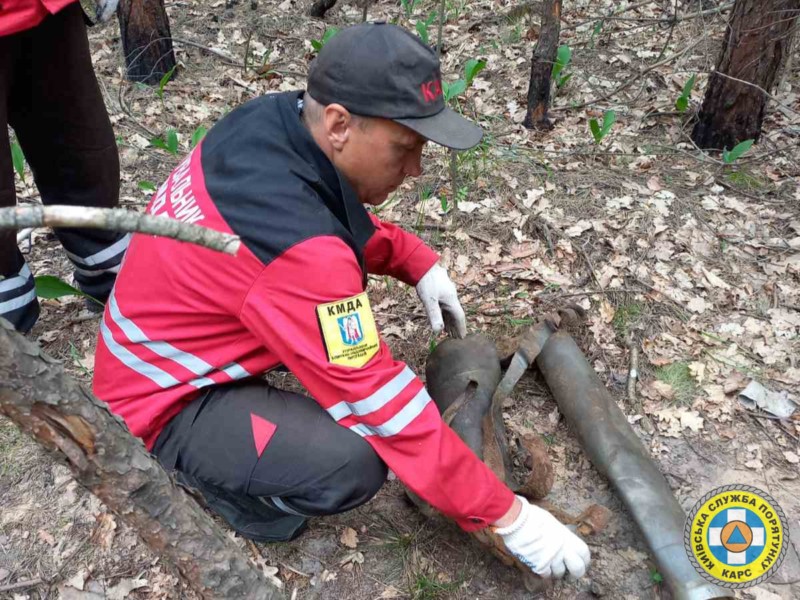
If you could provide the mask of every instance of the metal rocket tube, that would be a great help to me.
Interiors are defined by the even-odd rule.
[[[690,563],[684,548],[683,535],[686,515],[674,496],[666,480],[654,463],[622,413],[572,338],[563,331],[551,335],[535,361],[554,396],[559,408],[577,435],[583,448],[596,468],[611,482],[641,531],[664,579],[676,600],[708,600],[732,597],[729,592],[705,580]]]

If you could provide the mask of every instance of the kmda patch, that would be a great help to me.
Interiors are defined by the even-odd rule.
[[[352,297],[329,303],[317,305],[316,310],[329,362],[343,366],[360,367],[367,363],[377,352],[380,344],[377,330],[367,295],[363,293]]]

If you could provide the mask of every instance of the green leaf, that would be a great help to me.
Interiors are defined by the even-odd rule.
[[[656,584],[660,584],[663,583],[663,577],[657,570],[653,569],[652,568],[650,575],[651,581]]]
[[[25,160],[24,155],[20,145],[17,140],[13,140],[10,145],[13,166],[23,183],[25,183],[25,170],[24,172]]]
[[[736,145],[732,150],[723,149],[723,161],[727,164],[732,164],[741,156],[750,149],[750,148],[754,143],[755,139],[748,139]]]
[[[168,151],[168,149],[167,145],[163,139],[159,138],[152,138],[150,141],[150,145],[157,148],[167,151]]]
[[[685,84],[681,95],[676,100],[675,105],[676,109],[680,112],[685,112],[688,107],[691,94],[694,85],[696,80],[696,74],[693,74],[690,78]]]
[[[415,27],[419,35],[421,40],[425,45],[429,45],[428,25],[422,21],[417,21]]]
[[[486,66],[486,60],[473,58],[467,61],[465,68],[466,85],[470,87],[474,79]]]
[[[175,155],[178,153],[179,145],[177,132],[173,128],[169,128],[166,133],[166,143],[167,149],[171,154]]]
[[[556,80],[556,84],[558,88],[559,88],[563,87],[572,77],[573,75],[574,74],[570,73],[562,77],[560,77]]]
[[[102,304],[92,297],[55,276],[44,275],[35,277],[35,288],[38,297],[46,299],[55,299],[67,296],[80,296],[92,299],[99,304]]]
[[[153,182],[145,180],[138,182],[138,186],[140,190],[147,192],[155,192],[157,188]]]
[[[684,96],[689,97],[695,84],[696,80],[696,74],[693,74],[684,86],[682,94]]]
[[[310,42],[312,46],[312,47],[316,52],[320,51],[323,45],[319,40],[314,39]]]
[[[163,99],[163,95],[164,89],[167,84],[173,75],[177,67],[177,63],[168,71],[163,75],[159,83],[158,94],[159,98]]]
[[[331,27],[326,29],[320,40],[311,40],[311,44],[315,51],[319,52],[330,39],[336,35],[339,31],[339,28]]]
[[[601,132],[600,126],[596,118],[591,118],[589,124],[591,133],[592,133],[595,143],[599,144],[603,136]]]
[[[571,59],[572,53],[570,46],[566,45],[562,45],[558,47],[557,52],[556,60],[553,66],[551,74],[554,80],[559,81],[559,76],[563,69],[567,67]]]
[[[444,98],[446,102],[458,96],[463,93],[466,89],[466,82],[462,78],[451,83],[442,82],[442,86]]]
[[[602,137],[605,137],[612,127],[616,120],[616,112],[613,110],[607,110],[604,114],[604,119],[602,131]]]
[[[200,142],[207,133],[207,129],[202,126],[198,126],[192,135],[190,142],[190,147],[193,148]]]

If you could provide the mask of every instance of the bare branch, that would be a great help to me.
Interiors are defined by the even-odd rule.
[[[152,216],[122,209],[107,209],[60,205],[0,208],[0,229],[20,229],[32,227],[50,227],[57,228],[70,227],[89,228],[128,232],[138,232],[160,236],[191,243],[232,255],[237,253],[241,243],[238,236],[219,232],[203,227],[160,216]]]

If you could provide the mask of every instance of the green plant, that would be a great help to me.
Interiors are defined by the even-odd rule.
[[[604,112],[603,123],[602,128],[598,123],[597,119],[593,118],[589,121],[590,130],[596,144],[600,144],[609,132],[616,120],[616,112],[613,110],[608,110]]]
[[[442,90],[445,102],[448,102],[466,91],[467,87],[466,81],[462,79],[449,83],[445,81],[441,81]]]
[[[644,307],[642,303],[636,302],[622,305],[616,308],[614,314],[612,321],[613,328],[621,339],[625,339],[628,335],[632,326],[637,322],[643,311]]]
[[[692,75],[684,86],[681,95],[675,100],[675,106],[678,111],[682,113],[686,111],[688,107],[691,93],[696,81],[696,75]]]
[[[177,155],[179,148],[178,133],[172,128],[168,128],[162,139],[157,137],[150,140],[150,144],[155,147],[166,151],[173,155]]]
[[[444,213],[448,211],[449,203],[447,198],[444,194],[440,194],[440,201],[441,209]]]
[[[334,27],[330,27],[325,30],[321,38],[322,39],[312,39],[310,43],[316,52],[319,52],[330,39],[336,35],[339,31],[339,29]]]
[[[465,78],[467,87],[471,86],[475,77],[486,67],[486,60],[472,58],[467,61],[465,65]]]
[[[177,64],[168,71],[163,75],[159,83],[158,88],[156,92],[157,97],[163,102],[164,89],[172,77],[177,67]]]
[[[146,180],[138,182],[138,188],[145,192],[155,192],[157,188],[153,182]]]
[[[653,583],[657,585],[661,585],[663,582],[663,576],[659,573],[657,569],[651,569],[650,574],[650,579]]]
[[[88,377],[92,377],[92,374],[86,367],[83,363],[85,356],[81,354],[73,342],[69,342],[70,351],[70,355],[72,359],[74,364],[80,369],[84,376]]]
[[[433,24],[437,17],[437,13],[431,13],[426,19],[416,21],[415,27],[422,41],[426,45],[430,45],[429,27]]]
[[[415,7],[417,3],[417,0],[401,0],[401,5],[404,11],[406,19],[410,19],[413,13]]]
[[[437,600],[451,597],[454,592],[458,590],[460,584],[455,582],[439,582],[429,574],[421,572],[417,572],[411,582],[410,589],[410,595],[413,600]]]
[[[755,139],[748,139],[737,144],[734,148],[729,151],[725,147],[722,154],[723,162],[728,165],[732,164],[740,157],[749,150],[754,143]]]
[[[599,20],[595,22],[590,40],[590,48],[594,49],[595,45],[595,40],[598,35],[602,32],[604,25],[605,20]]]
[[[684,404],[690,403],[694,397],[696,390],[696,384],[694,379],[691,374],[688,362],[683,361],[679,361],[658,368],[655,374],[657,379],[669,385],[674,392],[674,399],[677,403]]]
[[[475,78],[486,66],[486,61],[482,59],[473,59],[468,60],[465,65],[464,72],[464,79],[459,79],[450,83],[442,81],[442,90],[445,102],[449,102],[465,92],[469,86],[471,86]]]
[[[196,128],[191,137],[190,142],[190,147],[193,148],[200,142],[207,133],[207,129],[201,125]]]
[[[102,306],[102,302],[80,290],[72,286],[56,276],[43,275],[34,278],[36,293],[38,297],[46,299],[56,299],[67,296],[80,296],[91,300]]]
[[[24,167],[25,169],[25,160],[23,152],[20,145],[16,139],[11,141],[10,146],[13,166],[23,183],[26,183]]]
[[[562,45],[558,47],[556,59],[552,69],[551,75],[556,84],[559,89],[572,77],[572,74],[561,75],[562,71],[569,65],[572,55],[572,51],[569,45]]]

